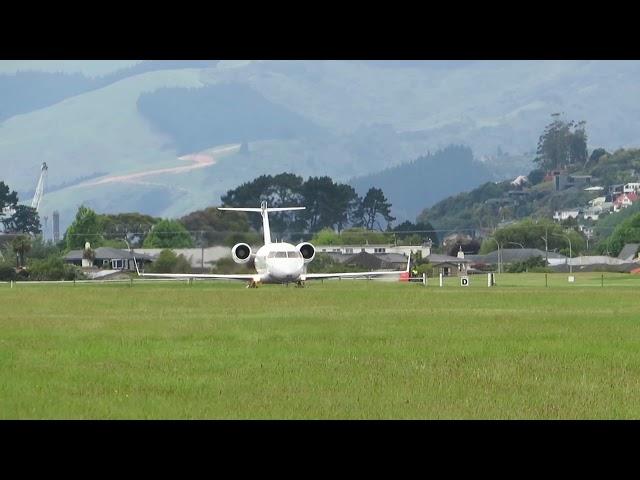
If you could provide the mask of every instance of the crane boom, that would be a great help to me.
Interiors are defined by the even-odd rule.
[[[44,194],[44,186],[46,175],[48,168],[46,162],[43,162],[41,166],[41,171],[39,179],[36,188],[33,199],[32,200],[31,207],[36,209],[36,211],[38,210]]]

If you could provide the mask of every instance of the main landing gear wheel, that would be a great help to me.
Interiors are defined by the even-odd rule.
[[[305,282],[300,280],[299,279],[296,283],[296,288],[304,288],[305,286]]]
[[[251,280],[246,287],[247,288],[258,288],[258,282],[254,281],[256,280]]]

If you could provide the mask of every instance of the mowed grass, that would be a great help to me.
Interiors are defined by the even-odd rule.
[[[250,290],[237,283],[151,283],[83,285],[19,285],[12,289],[0,283],[0,418],[93,419],[169,418],[173,419],[262,418],[360,419],[399,418],[421,419],[496,418],[552,419],[563,418],[640,418],[640,277],[605,273],[605,288],[600,287],[601,274],[579,274],[570,287],[564,274],[553,278],[557,288],[544,288],[544,275],[499,275],[497,288],[486,288],[486,276],[472,277],[472,287],[462,289],[453,278],[441,289],[432,278],[429,285],[368,281],[336,281],[309,284],[305,289],[272,285]]]

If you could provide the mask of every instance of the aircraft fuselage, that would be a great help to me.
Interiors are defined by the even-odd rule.
[[[296,249],[294,245],[287,243],[271,243],[261,247],[256,253],[254,259],[256,271],[260,277],[260,282],[265,283],[284,283],[301,281],[301,277],[304,273],[304,259],[301,253]]]

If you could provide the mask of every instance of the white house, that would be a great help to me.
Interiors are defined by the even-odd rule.
[[[640,189],[640,183],[628,183],[624,185],[623,189],[623,193],[637,193]]]
[[[629,193],[624,193],[616,198],[614,202],[614,211],[618,211],[623,208],[626,208],[632,205],[638,199],[638,195],[634,192]]]
[[[592,207],[600,206],[606,202],[606,198],[605,196],[601,196],[593,199],[588,202]]]
[[[395,253],[402,254],[406,256],[410,254],[416,254],[419,250],[423,258],[431,254],[431,244],[423,244],[418,246],[379,244],[370,244],[368,245],[315,245],[316,252],[332,253],[353,254],[364,252],[372,254],[381,253]]]
[[[511,183],[512,185],[517,186],[521,186],[527,183],[529,181],[528,180],[527,176],[520,175],[514,179]]]
[[[580,212],[579,208],[578,209],[573,210],[556,211],[553,217],[554,220],[562,221],[571,218],[578,218]]]
[[[585,219],[598,220],[599,216],[602,212],[602,208],[599,206],[595,206],[597,207],[590,207],[584,210],[583,214],[583,218]]]

